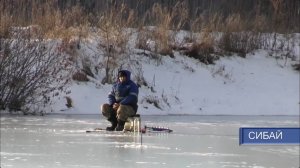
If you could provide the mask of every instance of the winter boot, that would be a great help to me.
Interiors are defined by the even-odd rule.
[[[118,123],[116,129],[115,127],[115,131],[123,131],[125,122],[126,121],[118,120]]]
[[[118,122],[116,118],[114,117],[110,118],[107,120],[110,121],[112,125],[112,126],[106,128],[107,131],[114,131],[117,126]]]

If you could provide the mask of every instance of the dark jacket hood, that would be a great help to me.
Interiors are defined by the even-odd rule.
[[[131,79],[131,72],[127,70],[121,70],[117,73],[120,74],[118,73],[122,72],[126,74],[126,82],[130,81]]]

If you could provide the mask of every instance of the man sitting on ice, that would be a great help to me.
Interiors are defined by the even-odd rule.
[[[127,70],[122,70],[118,72],[118,78],[117,82],[113,85],[112,90],[109,94],[108,97],[108,104],[103,104],[101,107],[102,114],[107,118],[107,120],[111,122],[112,126],[106,128],[107,131],[123,131],[125,122],[127,118],[135,115],[137,111],[138,105],[137,107],[138,97],[138,87],[130,78],[131,73]]]

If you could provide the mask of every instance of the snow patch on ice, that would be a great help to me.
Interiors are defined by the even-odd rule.
[[[117,145],[114,147],[118,148],[122,148],[137,149],[154,149],[167,150],[171,150],[171,148],[170,147],[160,146],[149,145],[133,144],[126,144],[122,145]]]
[[[227,153],[229,154],[223,153],[207,153],[191,152],[182,152],[180,153],[161,153],[159,154],[166,155],[171,155],[186,156],[197,156],[212,157],[239,157],[243,155],[238,154],[231,154]]]

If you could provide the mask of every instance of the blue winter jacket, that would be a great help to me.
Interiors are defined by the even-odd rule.
[[[126,73],[126,81],[122,83],[119,80],[113,85],[112,90],[109,94],[108,97],[109,104],[112,106],[115,103],[119,103],[122,105],[128,105],[132,106],[136,113],[137,109],[138,95],[138,87],[130,78],[131,73],[127,70],[122,70],[118,72],[120,73],[121,71]]]

